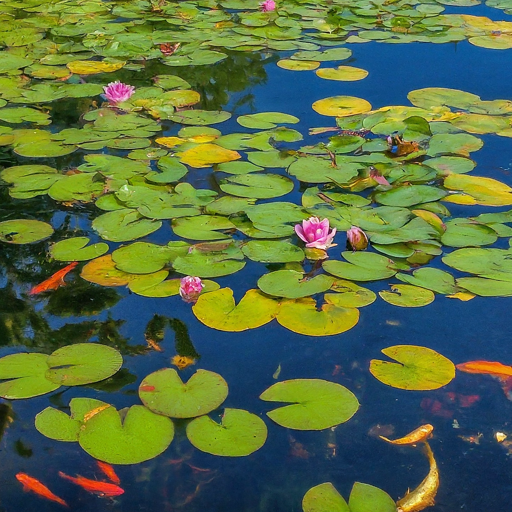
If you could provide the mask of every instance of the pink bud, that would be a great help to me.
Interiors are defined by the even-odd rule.
[[[199,277],[187,276],[181,279],[179,292],[181,296],[185,302],[196,302],[201,292],[204,287],[204,285]]]
[[[390,184],[387,180],[377,169],[372,166],[371,165],[369,176],[380,185],[390,186]]]
[[[356,226],[352,226],[347,232],[347,241],[353,251],[365,250],[368,245],[368,240],[367,236],[363,230]]]

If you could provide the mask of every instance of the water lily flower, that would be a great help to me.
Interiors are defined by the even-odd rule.
[[[187,276],[181,279],[179,293],[185,302],[196,302],[201,292],[204,287],[204,285],[199,277]]]
[[[108,86],[104,87],[104,95],[109,102],[114,105],[121,102],[128,100],[132,96],[135,91],[135,87],[128,85],[118,81],[108,83]]]
[[[367,236],[364,231],[359,228],[360,227],[352,226],[347,232],[347,242],[350,247],[353,251],[364,250],[368,247],[368,240]]]
[[[336,228],[333,228],[331,232],[329,232],[329,220],[326,218],[321,221],[316,217],[309,217],[311,218],[302,221],[302,226],[299,224],[295,225],[295,233],[306,243],[306,247],[321,249],[325,250],[336,245],[332,243],[334,237],[336,232]]]
[[[276,4],[274,0],[266,0],[259,4],[261,12],[267,12],[274,11],[276,8]]]

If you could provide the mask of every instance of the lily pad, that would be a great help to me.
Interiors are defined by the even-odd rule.
[[[267,437],[267,427],[261,418],[245,410],[226,408],[219,424],[207,416],[202,416],[191,421],[186,428],[186,433],[189,440],[195,447],[204,452],[220,456],[238,457],[252,454],[263,446]]]
[[[330,482],[311,487],[303,497],[302,506],[304,512],[351,512],[347,503],[344,499]]]
[[[266,263],[276,263],[299,262],[303,261],[305,257],[303,250],[287,241],[257,240],[251,240],[241,248],[243,252],[250,260]]]
[[[258,281],[258,287],[265,293],[269,295],[294,299],[309,296],[326,291],[333,285],[334,281],[332,277],[322,274],[306,279],[303,273],[292,270],[279,270],[262,276]]]
[[[119,370],[122,365],[123,360],[121,354],[115,349],[111,347],[94,343],[79,343],[77,344],[65,346],[57,350],[50,355],[47,360],[47,364],[49,368],[45,375],[47,379],[59,385],[72,386],[87,384],[103,380],[113,375]]]
[[[41,241],[52,235],[54,231],[51,225],[41,221],[26,219],[20,219],[16,220],[8,220],[0,223],[0,241],[12,244],[27,244]]]
[[[236,306],[233,296],[233,291],[229,288],[222,288],[200,296],[198,300],[192,309],[196,317],[207,326],[221,331],[238,332],[259,327],[271,321],[276,315],[280,305],[277,301],[267,297],[258,290],[249,289]]]
[[[99,400],[88,398],[73,398],[70,402],[70,416],[61,410],[52,407],[48,407],[35,416],[35,428],[42,434],[51,439],[66,442],[74,442],[78,441],[81,426],[84,424],[84,418],[88,412],[111,405]]]
[[[100,411],[87,421],[80,433],[79,438],[80,446],[90,455],[96,459],[112,464],[136,464],[153,458],[165,451],[170,444],[174,436],[174,427],[172,422],[169,418],[154,413],[145,407],[138,405],[134,405],[128,410],[123,422],[118,411],[112,406]]]
[[[278,112],[261,112],[261,113],[242,115],[237,118],[237,122],[242,126],[247,128],[260,129],[264,130],[274,128],[279,124],[295,124],[299,122],[298,118],[291,115]]]
[[[55,260],[62,261],[86,261],[100,256],[108,252],[109,248],[108,244],[104,243],[99,243],[87,246],[90,241],[89,237],[74,237],[57,242],[50,247],[50,254]]]
[[[383,300],[393,305],[403,307],[420,307],[425,306],[433,302],[435,298],[434,293],[430,290],[416,286],[407,284],[398,284],[394,285],[391,285],[391,291],[380,291],[379,294]]]
[[[293,404],[269,411],[267,415],[278,424],[285,427],[300,430],[321,430],[332,427],[349,420],[357,411],[359,407],[359,402],[353,393],[342,385],[336,383],[318,379],[295,379],[276,383],[262,393],[260,399],[273,402],[289,402]]]
[[[355,482],[351,491],[349,498],[349,506],[351,512],[396,512],[396,505],[393,499],[384,491],[374,486],[358,482]]]
[[[397,345],[383,349],[382,352],[397,362],[391,362],[371,359],[369,369],[373,376],[385,384],[396,388],[408,390],[431,390],[440,388],[448,384],[455,376],[455,366],[451,361],[434,350],[424,347],[412,345]]]
[[[200,369],[190,377],[187,383],[183,383],[175,369],[165,368],[152,373],[144,378],[139,388],[139,396],[144,405],[155,413],[176,418],[191,418],[206,414],[220,406],[228,396],[228,386],[224,379],[218,374],[210,371]]]
[[[340,334],[351,329],[358,323],[359,317],[359,311],[354,308],[341,307],[336,304],[336,297],[332,298],[332,294],[325,294],[325,302],[319,310],[315,300],[309,297],[292,300],[286,300],[282,302],[276,318],[280,325],[296,333],[308,336],[324,336]]]
[[[367,101],[360,98],[349,96],[336,96],[327,98],[314,102],[312,106],[313,110],[322,115],[340,117],[344,117],[367,112],[371,110],[371,104]]]
[[[329,80],[344,81],[358,81],[364,79],[368,75],[368,71],[363,69],[350,66],[339,66],[336,68],[323,68],[316,70],[316,74],[321,78]]]
[[[20,353],[6,356],[0,359],[0,396],[6,399],[22,399],[45,394],[60,388],[60,384],[51,381],[46,378],[48,356],[44,354],[31,353]]]
[[[161,220],[151,220],[140,215],[138,211],[131,209],[123,209],[105,213],[94,219],[92,226],[103,239],[115,242],[130,241],[147,235],[159,229],[162,225]]]
[[[268,199],[278,197],[286,194],[292,191],[294,187],[293,183],[289,178],[275,174],[251,174],[239,175],[224,179],[220,183],[221,190],[228,194],[241,197],[260,199]]]
[[[341,254],[349,262],[344,262],[332,260],[324,262],[322,265],[325,271],[337,277],[358,281],[370,281],[388,278],[396,274],[398,270],[393,261],[379,254],[367,252],[353,252],[346,251]]]

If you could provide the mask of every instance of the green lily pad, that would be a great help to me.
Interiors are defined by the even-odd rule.
[[[0,359],[0,396],[7,399],[21,399],[46,394],[59,388],[61,384],[50,381],[46,377],[48,356],[44,354],[30,353],[20,353],[6,356]]]
[[[494,243],[498,238],[496,231],[486,225],[477,223],[466,219],[453,219],[445,224],[446,229],[441,238],[441,242],[445,245],[453,247],[463,247],[489,245]]]
[[[308,183],[326,183],[330,182],[341,183],[347,183],[353,178],[357,176],[359,169],[364,167],[356,163],[341,163],[333,165],[331,159],[308,155],[310,156],[301,157],[291,163],[287,170],[290,175],[294,176],[299,180]]]
[[[242,248],[243,253],[251,260],[266,263],[276,263],[299,262],[303,261],[305,257],[303,250],[287,241],[256,240],[252,240],[246,243]]]
[[[337,297],[331,298],[332,294],[326,294],[324,298],[326,303],[322,305],[320,311],[317,307],[316,301],[310,297],[283,301],[279,310],[276,316],[278,323],[284,327],[296,333],[308,336],[322,336],[335,335],[350,330],[358,323],[359,317],[359,311],[354,308],[347,308],[336,305]]]
[[[8,220],[0,223],[0,241],[12,244],[27,244],[41,241],[52,235],[54,231],[51,225],[41,221],[26,219],[20,219],[16,220]]]
[[[394,501],[387,493],[380,489],[371,485],[358,482],[355,482],[351,491],[349,498],[349,506],[351,512],[396,512],[396,505]]]
[[[195,240],[220,240],[228,238],[230,236],[221,232],[224,230],[231,230],[236,227],[230,220],[223,216],[204,215],[204,214],[196,217],[184,217],[173,220],[172,225],[174,233],[183,238]]]
[[[99,400],[88,398],[73,398],[70,402],[70,415],[58,409],[52,407],[48,407],[35,416],[35,428],[42,434],[51,439],[66,442],[74,442],[78,441],[81,426],[84,424],[84,418],[87,413],[100,407],[108,406],[110,405]]]
[[[50,254],[55,260],[62,261],[84,261],[92,259],[102,255],[109,251],[109,245],[105,243],[98,243],[87,246],[90,241],[89,237],[75,237],[60,241],[50,246]]]
[[[174,427],[172,422],[169,418],[154,413],[145,407],[138,405],[134,405],[128,410],[123,422],[118,411],[112,406],[100,411],[87,421],[80,432],[79,439],[80,446],[90,455],[96,459],[112,464],[136,464],[153,458],[165,451],[170,444],[174,436]]]
[[[136,210],[130,209],[123,209],[105,213],[94,219],[91,225],[103,239],[115,242],[130,241],[147,235],[157,230],[162,226],[162,222],[158,220],[152,220],[142,217]]]
[[[187,383],[183,383],[176,370],[169,368],[165,368],[152,373],[144,378],[139,388],[139,396],[144,405],[156,413],[175,418],[191,418],[209,413],[221,405],[228,395],[228,386],[226,382],[219,374],[209,371],[200,369],[190,377]]]
[[[476,295],[491,297],[505,297],[512,296],[512,281],[501,281],[492,279],[488,279],[480,277],[464,277],[456,280],[457,285]]]
[[[267,428],[264,422],[257,416],[245,410],[226,408],[219,424],[207,416],[202,416],[191,421],[186,428],[186,433],[189,440],[195,447],[204,452],[220,456],[237,457],[250,455],[262,447],[267,439]]]
[[[391,362],[371,359],[369,369],[373,376],[385,384],[396,388],[408,390],[430,390],[437,389],[446,385],[455,377],[455,366],[451,361],[434,350],[424,347],[412,345],[397,345],[381,350],[384,354],[398,362]]]
[[[220,111],[217,112],[201,110],[189,110],[176,113],[169,116],[169,119],[177,123],[201,126],[220,123],[228,120],[231,116],[230,112]]]
[[[282,59],[277,62],[277,66],[283,69],[295,71],[308,71],[317,69],[320,65],[320,62],[316,61],[303,61],[287,59]]]
[[[379,294],[383,300],[393,305],[403,307],[420,307],[425,306],[433,302],[435,298],[434,294],[431,290],[408,284],[397,284],[395,285],[391,285],[391,291],[380,291]]]
[[[374,197],[376,202],[389,206],[408,207],[423,203],[438,201],[447,195],[447,192],[427,185],[406,185],[408,186],[397,187],[387,191],[377,193]]]
[[[329,80],[344,81],[358,81],[364,79],[368,75],[368,71],[363,69],[350,66],[339,66],[336,68],[321,68],[316,71],[317,76],[321,78]]]
[[[229,288],[222,288],[220,289],[200,296],[198,300],[192,309],[196,317],[204,324],[212,328],[223,331],[234,332],[238,332],[259,327],[269,322],[275,317],[279,307],[279,303],[275,300],[268,298],[259,291],[254,289],[248,290],[237,306],[233,297],[233,291]]]
[[[260,129],[264,130],[274,128],[279,124],[295,124],[299,122],[298,118],[291,115],[278,112],[261,112],[261,113],[242,115],[237,118],[237,122],[242,126],[249,128]]]
[[[376,299],[376,294],[367,288],[361,287],[350,281],[348,281],[337,279],[331,289],[334,293],[325,294],[325,298],[329,303],[339,307],[352,308],[357,308],[366,306],[372,304]]]
[[[258,281],[257,285],[263,292],[269,295],[293,299],[310,296],[327,290],[333,285],[334,281],[332,277],[322,274],[316,276],[308,279],[304,279],[304,273],[293,271],[295,270],[279,270],[262,276]]]
[[[57,350],[50,355],[47,360],[47,364],[49,368],[46,373],[46,378],[52,382],[60,385],[73,386],[81,385],[101,381],[113,375],[119,370],[122,365],[123,360],[121,354],[114,348],[103,345],[92,343],[79,343],[77,344],[65,346]]]
[[[321,430],[332,427],[347,421],[356,413],[359,407],[359,402],[353,393],[342,385],[336,383],[318,379],[295,379],[275,383],[260,395],[261,400],[276,402],[289,402],[293,405],[287,405],[271,411],[266,414],[278,424],[285,427],[300,430]]]
[[[449,273],[436,268],[421,268],[414,271],[412,275],[400,273],[395,276],[398,279],[404,282],[443,294],[447,295],[457,293],[457,288],[454,277]]]
[[[332,260],[327,261],[322,264],[325,271],[337,277],[350,280],[361,281],[370,281],[388,278],[394,276],[398,270],[393,261],[379,254],[367,252],[353,252],[346,251],[341,254],[349,262],[344,262]]]
[[[293,183],[289,178],[275,174],[251,174],[239,175],[224,179],[220,183],[220,189],[224,192],[235,196],[258,199],[268,199],[278,197],[286,194],[292,191],[294,187]]]
[[[351,512],[347,503],[344,499],[330,482],[327,482],[310,488],[303,497],[302,506],[304,512]]]

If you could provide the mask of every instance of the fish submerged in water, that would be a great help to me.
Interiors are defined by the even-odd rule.
[[[28,474],[20,472],[16,474],[17,480],[21,482],[25,491],[31,491],[46,499],[56,502],[64,506],[68,507],[68,504],[64,500],[57,496],[53,493],[43,484],[35,478],[28,475]]]
[[[115,484],[118,485],[120,484],[120,480],[116,473],[115,472],[114,468],[109,464],[98,460],[97,463],[98,468]]]
[[[425,440],[425,448],[430,465],[430,469],[428,474],[418,487],[411,492],[409,492],[401,499],[397,503],[397,512],[419,512],[430,506],[435,504],[434,500],[439,486],[439,474],[437,465],[432,451],[428,443]]]
[[[117,485],[110,483],[93,480],[82,477],[83,476],[72,477],[60,471],[58,475],[80,486],[84,489],[99,496],[104,497],[112,497],[120,495],[124,493],[123,489]]]
[[[434,428],[431,424],[426,424],[419,427],[411,432],[407,435],[401,438],[395,440],[391,440],[381,435],[379,437],[389,443],[399,445],[409,445],[424,441],[432,434]]]

